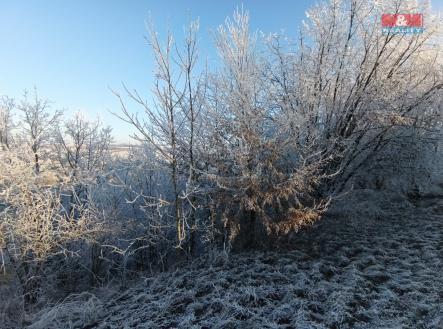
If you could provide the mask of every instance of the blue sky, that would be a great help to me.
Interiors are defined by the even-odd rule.
[[[305,10],[314,2],[309,0],[239,1],[231,0],[209,1],[190,1],[180,0],[168,1],[78,0],[74,1],[24,0],[0,0],[0,94],[20,98],[24,89],[32,90],[36,85],[40,95],[48,98],[54,102],[54,107],[85,112],[92,118],[100,115],[102,121],[111,126],[118,141],[127,141],[130,128],[107,111],[119,111],[119,105],[114,95],[110,92],[109,87],[119,90],[123,81],[129,88],[136,88],[149,99],[154,67],[150,51],[145,41],[147,20],[151,16],[156,28],[161,32],[171,28],[178,38],[183,35],[183,28],[189,21],[198,17],[200,21],[200,56],[215,60],[217,55],[213,48],[211,34],[237,6],[243,5],[251,14],[251,27],[269,32],[284,28],[293,34],[304,17]]]
[[[212,44],[211,34],[235,8],[242,5],[250,13],[252,30],[259,29],[265,32],[274,32],[283,29],[290,35],[295,35],[306,10],[315,2],[311,0],[242,0],[195,1],[177,0],[148,0],[144,1],[102,0],[51,1],[47,0],[0,0],[0,93],[19,98],[25,89],[31,90],[36,85],[40,94],[54,102],[54,107],[67,109],[71,112],[82,111],[92,118],[100,115],[102,121],[112,127],[117,141],[127,143],[130,128],[107,111],[119,111],[119,104],[109,88],[120,90],[122,81],[130,88],[136,88],[149,99],[154,67],[150,51],[144,38],[146,34],[146,22],[150,16],[160,33],[170,27],[177,37],[183,36],[183,28],[189,21],[198,17],[200,21],[200,56],[215,60],[217,55]]]

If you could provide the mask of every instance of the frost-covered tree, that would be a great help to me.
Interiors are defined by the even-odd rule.
[[[142,107],[144,111],[142,117],[130,112],[122,97],[118,94],[122,107],[122,119],[132,125],[138,132],[132,137],[139,142],[147,145],[153,152],[158,164],[162,164],[169,169],[169,181],[170,191],[164,200],[158,200],[157,206],[165,201],[171,205],[173,219],[175,223],[176,239],[176,245],[183,248],[189,238],[188,230],[195,231],[195,197],[196,179],[195,166],[196,158],[195,154],[197,133],[197,118],[201,105],[200,95],[202,90],[200,78],[193,79],[197,59],[196,36],[198,29],[198,22],[193,22],[188,28],[185,40],[185,45],[182,51],[176,44],[172,35],[168,33],[166,44],[162,45],[156,32],[151,27],[149,37],[149,43],[153,52],[156,68],[156,81],[153,91],[154,99],[152,103],[147,101],[136,91],[125,90],[130,99]]]
[[[13,119],[12,118],[13,114],[12,112],[15,106],[13,99],[3,95],[0,99],[0,144],[3,150],[10,148],[13,137],[12,138],[13,133],[12,131],[14,127]]]
[[[336,182],[341,189],[365,168],[370,168],[371,164],[386,160],[386,152],[391,152],[402,142],[413,144],[417,136],[425,134],[429,137],[439,130],[438,123],[439,112],[436,106],[443,88],[441,45],[440,41],[441,23],[431,14],[426,6],[416,1],[397,1],[389,2],[353,0],[349,1],[333,1],[316,6],[308,12],[308,21],[305,25],[302,33],[298,55],[294,60],[297,68],[295,85],[301,102],[300,106],[314,113],[311,124],[314,129],[320,130],[322,141],[333,145],[342,156],[330,170],[340,168],[342,173]],[[403,35],[382,32],[380,25],[381,15],[387,12],[391,13],[412,12],[420,12],[425,14],[425,29],[423,33]],[[402,166],[402,162],[390,161],[389,167]],[[406,144],[398,154],[409,150]]]
[[[63,205],[61,195],[63,188],[55,175],[42,174],[36,175],[33,166],[28,165],[34,161],[34,152],[18,150],[13,152],[7,151],[2,152],[0,156],[0,200],[3,205],[0,211],[0,236],[2,251],[6,250],[9,259],[13,267],[9,271],[16,274],[19,279],[24,298],[25,304],[36,302],[41,292],[42,276],[49,261],[57,261],[58,256],[71,256],[80,251],[73,246],[78,242],[92,240],[102,231],[99,214],[92,206],[84,207],[76,205],[79,216],[74,219],[66,210]]]
[[[111,140],[109,129],[102,128],[98,123],[90,123],[81,119],[65,122],[66,131],[59,129],[61,139],[54,139],[53,133],[58,127],[60,112],[50,112],[48,101],[41,100],[38,96],[32,101],[27,96],[17,107],[23,116],[16,126],[21,128],[15,137],[12,133],[12,125],[10,121],[5,125],[9,143],[0,153],[0,264],[1,268],[16,277],[26,306],[41,300],[43,285],[51,286],[57,284],[55,278],[66,274],[65,270],[75,272],[69,265],[73,262],[82,263],[82,270],[88,269],[90,257],[84,257],[95,244],[95,240],[104,231],[102,223],[103,219],[97,204],[90,198],[86,204],[75,197],[67,201],[65,197],[67,191],[78,191],[77,187],[91,182],[97,173],[103,169]],[[50,153],[69,156],[69,161],[62,157],[57,159],[66,167],[62,170],[51,162]],[[26,142],[30,147],[23,147],[18,143],[10,143],[12,137]],[[4,129],[1,136],[7,136]],[[52,268],[52,273],[47,272]],[[50,152],[56,150],[61,152]]]
[[[86,119],[80,113],[76,113],[73,118],[63,122],[56,132],[54,145],[56,150],[58,160],[61,166],[66,170],[68,175],[74,180],[79,179],[83,176],[103,169],[109,153],[112,140],[111,131],[110,127],[103,127],[99,120],[91,121]]]
[[[196,74],[196,67],[198,63],[198,52],[197,35],[199,27],[198,21],[194,21],[189,26],[186,33],[183,50],[177,52],[181,72],[184,76],[184,92],[180,102],[181,115],[184,121],[180,137],[180,151],[184,160],[182,165],[185,176],[188,170],[185,191],[181,194],[184,201],[184,214],[185,230],[189,228],[189,232],[186,236],[188,240],[188,250],[191,255],[195,253],[197,238],[196,234],[199,226],[196,210],[201,204],[198,195],[201,194],[199,183],[199,179],[201,176],[198,171],[198,162],[200,158],[202,142],[203,139],[201,134],[204,128],[201,114],[205,103],[205,98],[207,86],[205,71]]]
[[[316,135],[307,124],[309,118],[306,113],[294,113],[279,96],[267,64],[267,54],[263,54],[258,43],[258,36],[249,32],[248,14],[236,11],[232,20],[228,19],[224,27],[220,27],[217,39],[217,46],[224,66],[222,71],[214,73],[211,82],[212,98],[208,106],[210,125],[212,133],[212,148],[208,157],[213,169],[207,172],[207,177],[215,183],[214,197],[219,199],[219,204],[225,204],[227,224],[232,234],[243,234],[243,243],[250,246],[262,244],[258,230],[265,228],[268,233],[278,233],[295,229],[314,220],[323,209],[327,201],[315,197],[315,188],[321,181],[324,175],[321,170],[330,158],[326,148],[322,149],[316,139]]]
[[[50,111],[50,103],[48,100],[40,98],[35,90],[32,99],[26,91],[20,103],[17,104],[17,108],[21,114],[21,121],[22,137],[33,153],[34,157],[34,165],[35,173],[39,175],[41,167],[40,165],[43,148],[43,146],[48,144],[53,129],[58,123],[58,121],[62,113],[61,111]]]
[[[57,160],[65,174],[69,179],[70,199],[68,207],[70,212],[75,212],[78,205],[86,205],[91,202],[91,186],[95,185],[98,178],[104,172],[106,163],[109,161],[111,142],[112,142],[111,129],[108,127],[103,127],[99,120],[91,121],[86,119],[80,113],[76,113],[72,119],[68,119],[56,128],[53,145]]]

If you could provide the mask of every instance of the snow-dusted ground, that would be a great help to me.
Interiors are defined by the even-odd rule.
[[[414,205],[405,203],[364,216],[349,218],[345,216],[329,216],[308,230],[299,233],[288,250],[276,252],[252,252],[221,257],[211,262],[201,259],[176,272],[161,274],[143,281],[129,289],[101,299],[89,294],[83,294],[40,314],[32,328],[276,328],[443,328],[443,201],[441,196],[435,195]],[[368,210],[362,207],[361,214]]]

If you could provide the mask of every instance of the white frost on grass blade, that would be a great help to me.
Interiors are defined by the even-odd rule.
[[[38,320],[27,328],[33,329],[44,328],[50,329],[69,328],[75,328],[82,327],[86,323],[90,323],[97,319],[98,315],[102,312],[102,302],[93,294],[84,292],[84,293],[69,296],[61,303],[56,305],[48,310],[43,310],[38,316]]]

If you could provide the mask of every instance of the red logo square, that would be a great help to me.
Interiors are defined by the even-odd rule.
[[[421,14],[383,14],[381,18],[382,27],[422,27],[423,25],[423,15]]]

